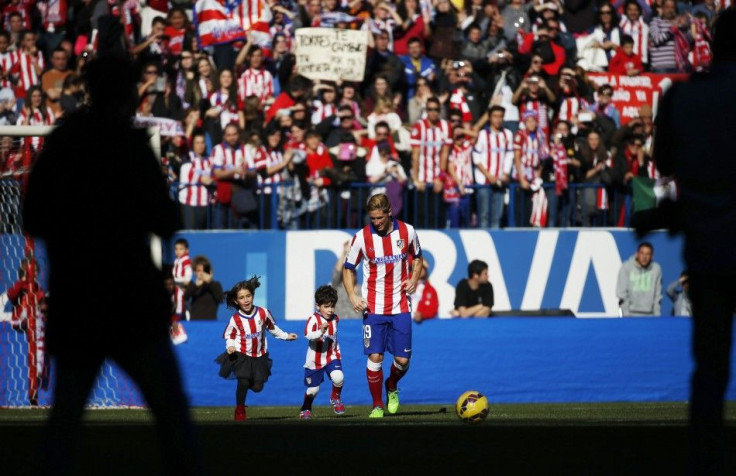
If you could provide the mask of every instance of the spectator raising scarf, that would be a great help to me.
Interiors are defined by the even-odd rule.
[[[246,39],[246,33],[252,30],[254,43],[261,46],[270,46],[270,39],[269,24],[272,16],[270,9],[264,0],[197,0],[194,9],[194,17],[196,25],[198,41],[202,47],[233,42]]]

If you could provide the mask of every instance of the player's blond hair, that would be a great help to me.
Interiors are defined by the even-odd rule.
[[[378,210],[382,211],[386,213],[390,213],[391,209],[391,205],[389,199],[387,195],[383,193],[379,193],[372,196],[368,199],[366,206],[366,211],[369,212],[373,211]]]

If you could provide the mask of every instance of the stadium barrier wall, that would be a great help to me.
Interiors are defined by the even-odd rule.
[[[690,319],[670,317],[666,318],[618,319],[511,318],[463,320],[436,320],[413,326],[413,356],[409,373],[400,383],[402,403],[453,403],[464,390],[474,389],[487,393],[492,402],[503,403],[558,402],[686,401],[692,364],[689,351]],[[177,347],[186,385],[192,404],[197,406],[234,405],[235,382],[218,378],[214,357],[224,350],[223,323],[190,323],[187,327],[190,342]],[[269,336],[269,348],[274,361],[273,374],[260,394],[249,393],[248,405],[301,405],[303,393],[303,366],[307,348],[301,322],[282,322],[282,328],[301,337],[295,342],[279,341]],[[339,336],[343,357],[345,382],[343,394],[346,404],[371,404],[364,373],[366,358],[363,354],[361,324],[355,321],[344,321],[340,323]],[[328,405],[331,384],[325,382],[317,398],[317,405]],[[736,399],[736,383],[732,380],[728,393],[729,399]]]
[[[409,373],[400,383],[402,403],[452,403],[465,390],[474,389],[485,392],[493,403],[657,401],[687,401],[689,376],[692,365],[689,348],[691,322],[688,318],[584,319],[524,317],[518,318],[432,320],[413,326],[413,356]],[[235,382],[219,378],[214,358],[225,349],[222,334],[225,322],[188,322],[186,326],[190,341],[176,348],[191,404],[195,406],[234,406]],[[272,375],[261,393],[247,395],[250,406],[300,405],[302,400],[306,341],[303,337],[303,322],[281,322],[281,327],[300,336],[296,342],[281,341],[269,336],[269,347],[274,363]],[[365,375],[361,322],[347,320],[340,323],[339,334],[345,374],[344,399],[347,405],[370,405]],[[122,404],[137,405],[141,402],[131,383],[119,369],[108,370],[106,386],[95,391],[106,397],[128,394]],[[328,405],[330,386],[326,381],[317,397],[316,405]],[[4,405],[10,381],[5,378],[0,387],[0,405]],[[736,383],[732,377],[727,396],[736,400]],[[14,380],[22,386],[26,379],[21,369]],[[42,392],[41,404],[49,404],[49,393]],[[0,334],[12,332],[7,325],[0,325]],[[0,345],[0,358],[7,359],[6,348]],[[25,352],[14,357],[25,363]]]
[[[621,263],[635,253],[638,242],[633,233],[626,229],[532,230],[505,230],[493,231],[477,230],[418,230],[424,255],[430,264],[430,281],[438,293],[440,304],[439,317],[448,317],[454,301],[454,287],[467,273],[467,263],[476,258],[489,263],[489,276],[495,292],[495,311],[554,309],[570,309],[577,317],[613,317],[618,315],[618,303],[615,293],[616,282]],[[235,282],[255,274],[262,276],[262,286],[256,293],[256,304],[269,308],[277,319],[303,320],[313,312],[313,293],[318,286],[330,282],[333,267],[341,255],[344,243],[351,239],[353,231],[335,230],[313,231],[221,231],[186,232],[178,235],[189,240],[191,256],[205,254],[213,264],[215,278],[228,290]],[[654,260],[661,265],[663,272],[662,315],[671,315],[672,303],[664,294],[664,288],[679,277],[684,267],[681,257],[681,239],[661,232],[647,238],[654,245]],[[221,305],[217,319],[227,320],[231,313]],[[165,251],[165,260],[173,263],[173,246],[169,245]]]

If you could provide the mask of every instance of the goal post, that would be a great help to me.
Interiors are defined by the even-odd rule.
[[[52,405],[51,390],[55,376],[53,364],[45,355],[45,304],[44,293],[47,289],[48,275],[47,255],[43,243],[34,241],[23,233],[22,212],[22,196],[31,167],[37,154],[43,146],[43,138],[53,132],[54,126],[0,126],[0,407],[27,407]],[[140,407],[144,404],[141,395],[126,374],[110,361],[105,361],[89,396],[88,406],[94,408]],[[161,241],[152,239],[152,253],[160,264]],[[153,151],[160,151],[160,142],[154,138]],[[37,283],[42,291],[34,292],[36,284],[30,283]]]

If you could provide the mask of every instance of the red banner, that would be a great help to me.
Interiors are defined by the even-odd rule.
[[[596,85],[611,84],[614,92],[612,101],[620,113],[622,126],[638,116],[638,108],[645,104],[649,104],[656,115],[657,103],[664,93],[675,81],[684,81],[690,76],[686,74],[655,74],[645,73],[635,76],[616,75],[604,73],[591,73],[587,75]]]

